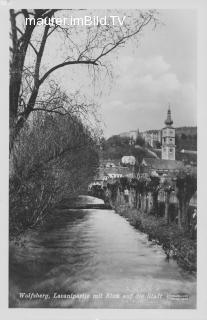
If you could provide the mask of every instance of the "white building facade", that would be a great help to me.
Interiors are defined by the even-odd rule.
[[[167,118],[165,122],[166,126],[162,129],[162,159],[165,160],[175,160],[175,129],[176,128],[172,127],[173,122],[171,118],[171,111],[169,107],[167,114]]]

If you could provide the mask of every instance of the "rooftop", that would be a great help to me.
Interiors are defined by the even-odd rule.
[[[183,163],[181,161],[171,160],[156,159],[150,158],[144,158],[142,162],[143,167],[144,166],[148,166],[152,168],[152,169],[163,170],[177,170],[182,168],[183,167]]]

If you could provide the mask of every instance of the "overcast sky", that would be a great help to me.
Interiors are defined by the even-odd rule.
[[[105,130],[106,136],[129,130],[138,129],[142,130],[162,128],[166,115],[168,104],[170,103],[174,122],[174,126],[187,126],[196,125],[196,15],[195,11],[173,10],[166,10],[160,12],[160,17],[164,24],[156,29],[156,31],[146,30],[142,40],[140,46],[133,51],[128,48],[121,51],[116,70],[118,77],[115,82],[108,97],[103,97],[102,102],[102,111],[103,119],[106,125]]]
[[[159,129],[163,127],[166,116],[168,105],[170,103],[175,127],[182,126],[196,126],[196,36],[197,30],[196,11],[190,10],[160,10],[160,17],[161,24],[153,31],[151,26],[146,28],[138,48],[132,43],[116,52],[116,57],[112,54],[110,58],[113,65],[113,82],[108,79],[100,81],[98,85],[99,89],[103,91],[102,98],[98,97],[97,102],[101,105],[100,112],[104,124],[103,129],[106,137],[126,131],[131,130],[136,130]],[[54,74],[69,92],[75,87],[79,88],[93,98],[94,90],[85,68],[82,66],[77,66],[62,70]],[[50,46],[45,56],[47,60],[52,53],[57,54],[52,51]],[[52,62],[55,57],[51,58]],[[60,46],[58,50],[60,54]]]

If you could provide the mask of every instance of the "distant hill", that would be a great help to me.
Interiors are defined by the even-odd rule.
[[[143,157],[156,157],[156,155],[150,150],[144,146],[145,145],[139,147],[141,148],[136,148],[135,145],[131,145],[130,142],[130,137],[122,137],[119,135],[115,135],[106,140],[102,142],[102,155],[103,159],[118,159],[120,160],[123,156],[127,156],[131,155],[135,156],[135,157],[139,163],[142,161]]]
[[[175,127],[176,131],[176,134],[180,136],[181,135],[183,134],[188,135],[197,135],[197,127],[195,126],[184,126],[182,127]],[[119,134],[117,134],[117,136],[124,137],[134,137],[140,131],[138,130],[131,130],[129,131],[123,132]],[[152,133],[156,133],[161,130],[155,129],[150,129],[148,130],[143,131],[145,132]]]
[[[179,151],[183,149],[190,150],[197,150],[197,127],[178,127],[180,128],[176,128],[176,137],[175,142],[176,146],[176,150]]]
[[[184,126],[186,127],[180,127],[176,128],[176,135],[181,136],[182,134],[194,136],[195,134],[197,137],[197,127],[190,127]]]

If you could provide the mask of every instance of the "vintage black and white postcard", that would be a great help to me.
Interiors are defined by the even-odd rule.
[[[9,280],[8,305],[10,310],[23,309],[67,309],[68,318],[73,310],[121,310],[135,312],[139,310],[166,312],[184,310],[188,316],[198,309],[197,278],[197,240],[199,232],[197,220],[202,213],[197,207],[197,121],[198,99],[197,85],[198,59],[198,10],[194,7],[144,7],[140,5],[118,8],[109,6],[99,8],[64,6],[57,2],[51,3],[48,10],[37,4],[20,6],[21,2],[12,3],[5,1],[8,23],[9,105],[9,251],[8,276]]]

